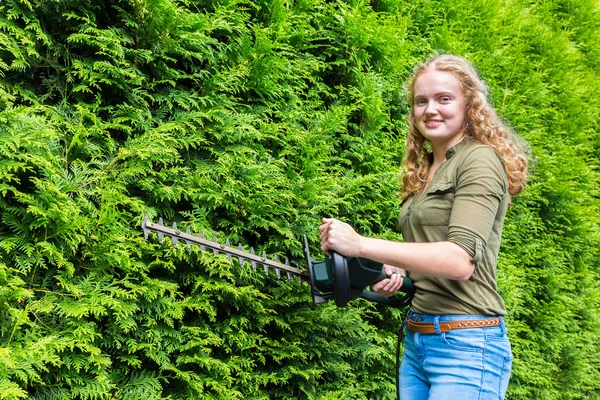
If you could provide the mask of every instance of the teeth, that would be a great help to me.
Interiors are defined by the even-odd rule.
[[[187,244],[187,248],[188,252],[191,252],[192,248],[192,243],[185,240],[183,241]],[[186,234],[191,235],[191,232],[190,227],[187,227],[186,232]]]
[[[256,272],[256,262],[253,260],[251,260],[251,262],[253,270],[254,271]],[[255,252],[253,247],[251,247],[251,254],[254,255],[255,255]]]
[[[205,240],[206,239],[205,236],[204,232],[200,232],[202,233],[200,235],[201,239]],[[203,251],[206,250],[206,246],[205,246],[201,244],[200,246]]]
[[[240,256],[238,259],[239,261],[240,267],[244,267],[244,261],[245,261],[243,257]],[[238,247],[239,250],[243,250],[241,243],[240,244],[239,242]]]
[[[287,276],[289,281],[293,280],[292,279],[292,277],[291,273],[286,271]],[[284,262],[286,266],[290,266],[289,259],[286,257]]]
[[[219,253],[220,252],[216,249],[213,249],[213,252],[216,257]],[[217,237],[215,233],[213,236],[213,242],[218,243],[217,241]]]
[[[148,233],[149,231],[147,227],[147,223],[149,222],[149,218],[148,213],[145,213],[144,219],[142,223],[142,227],[145,239],[148,239]]]
[[[230,244],[229,238],[227,238],[226,241],[226,245],[227,247],[231,247]],[[228,252],[227,254],[228,260],[231,261],[231,256]]]
[[[264,269],[265,275],[268,275],[268,270],[269,272],[268,265],[263,265]],[[262,259],[264,261],[268,260],[267,259],[266,256],[266,252],[264,251],[263,250]]]
[[[163,244],[162,243],[164,237],[164,233],[160,232],[158,232],[159,243]],[[160,217],[158,223],[161,226],[163,226],[163,221],[162,217]]]
[[[171,236],[171,237],[174,247],[177,247],[178,241],[178,236]],[[173,229],[175,230],[175,234],[178,235],[179,235],[180,232],[178,231],[176,222],[173,222]]]
[[[275,268],[275,270],[277,278],[280,278],[280,270],[277,268]],[[276,254],[274,257],[274,261],[277,262],[279,262],[278,256]]]

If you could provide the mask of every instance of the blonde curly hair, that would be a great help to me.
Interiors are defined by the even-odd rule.
[[[409,130],[400,178],[402,186],[401,194],[403,199],[417,192],[427,182],[430,165],[428,158],[429,151],[426,144],[426,139],[419,131],[416,126],[413,112],[414,108],[414,86],[417,79],[427,71],[440,71],[452,73],[458,80],[466,100],[467,110],[464,125],[466,135],[479,143],[492,147],[500,157],[508,176],[509,194],[515,196],[523,191],[527,175],[528,155],[526,143],[519,139],[509,126],[502,122],[488,101],[488,88],[471,64],[463,58],[451,55],[439,55],[430,59],[418,67],[407,87],[408,99],[411,110],[409,117]]]

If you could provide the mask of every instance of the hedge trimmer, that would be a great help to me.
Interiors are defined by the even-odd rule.
[[[400,289],[405,295],[398,297],[385,297],[365,289],[369,286],[387,277],[382,264],[368,259],[356,257],[345,257],[335,252],[320,262],[314,260],[310,255],[307,237],[304,234],[304,250],[308,266],[307,271],[291,265],[287,258],[282,264],[275,255],[274,260],[268,259],[265,252],[260,255],[255,254],[254,249],[249,252],[243,250],[242,245],[238,244],[237,248],[231,246],[228,239],[225,244],[218,243],[215,235],[212,241],[205,238],[203,233],[200,237],[191,235],[189,227],[185,233],[178,229],[175,222],[172,228],[165,227],[161,217],[158,223],[150,222],[147,213],[142,223],[142,227],[146,240],[150,231],[157,233],[160,244],[166,236],[170,237],[174,246],[181,242],[188,246],[197,245],[203,250],[211,249],[216,256],[220,253],[227,255],[228,259],[237,258],[242,268],[248,261],[256,272],[258,264],[262,266],[266,275],[272,268],[278,278],[284,273],[290,280],[294,277],[310,282],[313,304],[321,304],[333,299],[338,307],[345,307],[351,299],[360,298],[397,308],[403,308],[409,304],[415,292],[415,288],[412,281],[407,277],[403,277],[403,284]]]

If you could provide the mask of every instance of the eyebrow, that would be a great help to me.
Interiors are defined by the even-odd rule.
[[[434,93],[433,97],[444,95],[452,96],[456,96],[457,95],[450,91],[443,91],[435,93]],[[419,97],[428,97],[423,94],[415,93],[414,97],[416,98]]]

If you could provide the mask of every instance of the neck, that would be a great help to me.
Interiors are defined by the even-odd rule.
[[[466,135],[464,133],[459,136],[448,141],[442,142],[432,142],[432,149],[434,161],[434,164],[439,164],[445,160],[447,151],[452,147],[459,143],[464,139]]]

